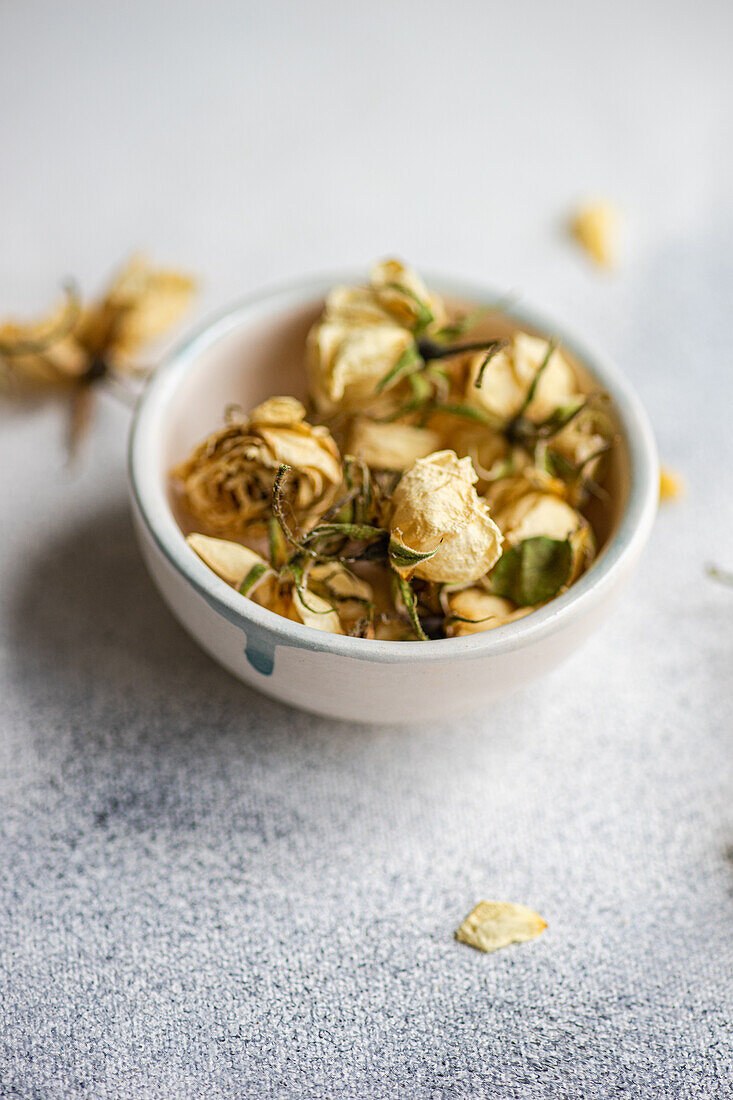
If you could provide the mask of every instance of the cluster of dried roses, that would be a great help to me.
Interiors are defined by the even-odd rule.
[[[494,628],[527,613],[565,589],[592,560],[595,540],[583,510],[613,433],[602,411],[580,388],[576,374],[554,343],[518,331],[508,340],[459,341],[476,319],[449,319],[445,306],[414,273],[394,260],[376,265],[368,287],[335,287],[307,340],[307,363],[314,424],[307,422],[304,405],[292,397],[274,397],[245,416],[230,415],[226,426],[205,440],[172,474],[183,504],[202,532],[189,535],[189,544],[217,574],[252,600],[280,614],[320,630],[388,640],[456,636]]]

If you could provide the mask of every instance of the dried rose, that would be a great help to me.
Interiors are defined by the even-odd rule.
[[[375,406],[375,392],[379,383],[414,345],[413,335],[381,308],[374,295],[357,288],[337,288],[328,297],[323,318],[310,330],[307,341],[307,361],[311,392],[318,408],[323,412],[330,413],[340,408],[349,409],[367,408]],[[366,299],[371,301],[373,312],[371,317],[363,307]]]
[[[445,319],[444,307],[437,297],[431,296],[417,275],[398,261],[389,260],[375,265],[369,287],[336,287],[329,293],[322,316],[309,332],[307,343],[307,362],[311,392],[320,411],[330,414],[337,410],[377,409],[390,407],[394,398],[379,397],[378,387],[393,371],[420,362],[415,336]]]
[[[488,507],[478,496],[474,487],[477,479],[469,458],[458,459],[454,451],[445,450],[419,460],[403,475],[394,492],[391,530],[394,541],[419,556],[430,555],[426,560],[418,560],[412,566],[407,559],[401,567],[393,563],[402,578],[416,577],[446,583],[471,584],[488,571],[500,555],[502,535],[490,517]]]
[[[486,363],[486,355],[480,353],[472,357],[469,368],[466,393],[468,403],[508,422],[521,411],[531,421],[538,422],[580,396],[575,372],[559,350],[543,339],[521,332],[515,334],[507,346],[499,350]],[[537,377],[536,388],[527,409],[523,406]]]
[[[292,508],[301,524],[311,523],[328,509],[335,499],[342,479],[339,451],[326,428],[306,423],[304,407],[293,397],[277,397],[266,401],[241,420],[234,420],[199,445],[187,460],[172,472],[180,485],[185,508],[208,528],[221,534],[242,535],[252,522],[262,520],[270,514],[273,484],[281,463],[291,467],[289,482]]]
[[[381,470],[403,471],[410,468],[417,459],[426,457],[437,450],[440,445],[440,436],[432,430],[395,422],[380,422],[364,417],[357,417],[353,422],[348,441],[348,451],[374,469]]]
[[[153,267],[144,256],[136,255],[118,272],[103,299],[90,307],[82,314],[77,332],[78,340],[94,355],[104,354],[106,359],[116,367],[127,364],[131,356],[144,345],[162,335],[189,307],[195,288],[194,279],[176,270]]]

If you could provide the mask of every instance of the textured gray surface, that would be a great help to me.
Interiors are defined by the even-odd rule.
[[[440,153],[485,129],[492,137],[460,171],[442,158],[416,198],[409,168],[431,143],[405,126],[405,89],[418,88],[425,64],[408,49],[419,17],[425,58],[452,37],[433,6],[375,7],[380,32],[362,16],[350,31],[335,4],[312,5],[310,21],[277,4],[245,19],[240,6],[180,6],[175,27],[159,5],[4,5],[0,41],[0,90],[18,106],[2,120],[1,299],[28,309],[49,293],[55,271],[75,269],[89,282],[135,241],[197,266],[209,279],[209,307],[279,275],[359,261],[393,246],[426,266],[516,285],[594,334],[634,377],[654,420],[663,456],[687,475],[688,498],[660,514],[649,550],[624,603],[584,650],[540,685],[470,720],[411,731],[348,726],[297,714],[246,690],[211,663],[176,626],[150,585],[133,542],[124,496],[124,411],[104,400],[86,456],[76,472],[63,469],[60,410],[4,411],[0,428],[3,536],[0,546],[0,1095],[29,1098],[258,1097],[726,1098],[732,1094],[733,816],[731,809],[733,594],[702,575],[708,558],[733,567],[730,301],[733,291],[729,118],[728,7],[644,3],[628,24],[598,13],[589,26],[573,7],[520,4],[498,14],[467,2],[451,6],[470,28],[417,103]],[[551,229],[577,191],[597,187],[619,196],[632,222],[627,260],[616,279],[596,278]],[[453,929],[480,897],[512,899],[538,908],[550,925],[538,941],[486,957],[452,941]],[[321,117],[320,153],[297,132],[301,119]],[[381,165],[377,179],[356,170],[362,141]],[[51,202],[48,175],[32,170],[42,153],[59,157]],[[163,64],[157,100],[144,92]],[[296,147],[298,179],[283,171]],[[249,109],[258,88],[270,111]],[[461,211],[449,212],[460,179]]]

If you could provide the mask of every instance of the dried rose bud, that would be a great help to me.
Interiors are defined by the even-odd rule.
[[[240,535],[254,522],[270,516],[273,484],[281,463],[291,467],[289,482],[290,501],[299,522],[309,524],[326,511],[335,500],[342,478],[339,452],[327,429],[306,423],[304,407],[293,397],[277,397],[267,401],[242,420],[235,420],[200,444],[186,461],[172,472],[181,487],[184,506],[206,527],[221,534]]]
[[[559,350],[543,339],[519,331],[506,346],[499,350],[485,363],[486,357],[482,352],[473,356],[469,368],[466,392],[466,402],[508,421],[522,411],[529,420],[538,422],[548,417],[558,408],[580,396],[575,372]],[[540,370],[535,391],[527,408],[522,407]]]
[[[428,580],[446,583],[470,584],[485,574],[500,556],[502,537],[499,529],[490,517],[486,503],[479,498],[474,487],[477,478],[469,459],[458,459],[454,451],[445,450],[419,460],[403,476],[394,492],[391,530],[394,539],[417,555],[430,553],[430,557],[412,567],[406,564],[399,574],[405,577],[414,576]]]

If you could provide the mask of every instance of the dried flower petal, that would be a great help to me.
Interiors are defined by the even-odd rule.
[[[586,526],[587,522],[582,515],[553,493],[538,491],[529,491],[504,506],[500,503],[495,504],[493,513],[496,521],[508,543],[512,545],[530,537],[541,535],[554,539],[565,540],[582,527]]]
[[[468,458],[458,459],[454,451],[441,451],[418,461],[402,477],[394,493],[391,527],[403,544],[418,553],[435,552],[430,558],[411,569],[405,569],[402,575],[447,583],[470,584],[485,574],[499,557],[502,539],[500,531],[490,517],[488,507],[477,495],[474,486],[477,477]]]
[[[438,450],[440,443],[440,436],[432,430],[394,422],[380,422],[359,416],[353,422],[349,438],[348,451],[374,469],[403,471],[411,467],[417,459],[424,458]]]
[[[456,932],[456,939],[487,953],[515,943],[527,942],[539,936],[547,927],[546,922],[535,912],[524,906],[514,903],[481,901],[470,913]]]
[[[186,541],[208,567],[229,584],[239,588],[254,566],[261,564],[268,568],[264,559],[251,549],[239,543],[207,536],[199,532],[188,535]]]
[[[303,624],[319,631],[342,635],[344,632],[337,612],[331,604],[310,590],[304,591],[296,589],[293,593],[293,604],[298,617]]]
[[[499,596],[490,594],[482,588],[472,587],[448,594],[447,600],[449,611],[445,629],[448,637],[461,637],[490,630],[523,617],[530,613],[531,607],[516,608],[510,601]]]
[[[660,471],[660,501],[665,502],[669,502],[677,499],[684,493],[684,486],[681,478],[673,471],[668,468],[663,467]]]
[[[572,235],[585,251],[597,264],[607,267],[613,266],[617,258],[620,217],[619,210],[607,201],[598,201],[581,206],[573,216],[570,227]]]

